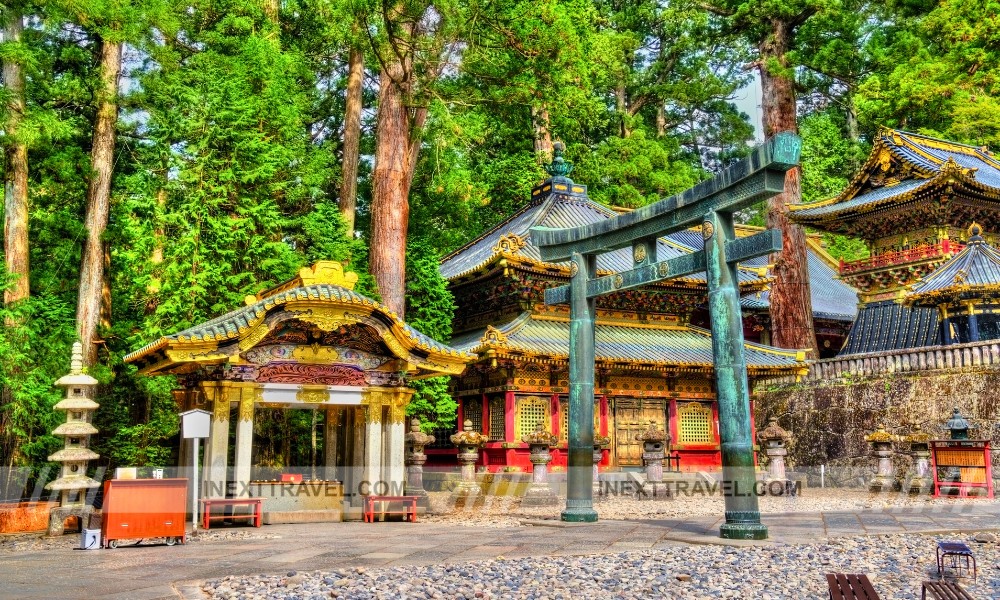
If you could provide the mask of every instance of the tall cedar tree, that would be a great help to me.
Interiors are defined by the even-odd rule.
[[[23,13],[18,3],[8,3],[3,12],[3,59],[2,74],[6,97],[4,128],[4,254],[7,273],[13,278],[4,289],[4,304],[10,305],[30,297],[30,273],[28,219],[28,149],[20,131],[26,108],[25,97],[25,76],[23,62],[25,55],[21,42],[23,27]]]
[[[789,55],[794,48],[796,31],[828,3],[815,0],[776,0],[762,3],[738,0],[717,0],[703,5],[710,11],[727,18],[731,26],[754,46],[757,53],[756,67],[761,79],[763,106],[762,124],[765,136],[769,137],[781,132],[798,132],[795,87],[795,65],[790,62]],[[781,230],[783,241],[782,251],[772,256],[775,278],[770,293],[770,313],[772,324],[772,340],[778,347],[808,349],[813,357],[817,351],[813,321],[804,229],[789,220],[786,205],[801,203],[800,168],[787,171],[784,192],[767,200],[766,226]]]

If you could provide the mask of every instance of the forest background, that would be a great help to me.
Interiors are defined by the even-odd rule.
[[[878,126],[896,127],[995,148],[1000,142],[1000,3],[990,0],[388,0],[50,0],[3,3],[0,114],[4,180],[4,325],[0,338],[0,466],[40,470],[60,442],[48,434],[60,418],[51,409],[61,394],[51,383],[67,371],[71,342],[83,338],[88,372],[100,379],[97,448],[104,466],[166,464],[175,445],[178,427],[169,378],[139,378],[121,357],[153,340],[236,308],[245,296],[277,283],[317,259],[346,260],[362,277],[360,291],[382,300],[419,330],[447,342],[453,303],[437,270],[438,258],[482,233],[525,203],[551,157],[553,139],[565,140],[574,180],[586,184],[597,202],[635,208],[698,183],[747,152],[756,125],[733,104],[756,76],[763,86],[762,130],[798,129],[804,140],[800,200],[810,202],[838,194],[863,160]],[[314,411],[262,411],[255,424],[263,464],[308,465]],[[422,381],[411,410],[430,426],[453,427],[456,411],[442,380]],[[833,256],[852,259],[866,252],[855,240],[827,238]],[[774,226],[781,204],[747,211],[746,221]],[[798,190],[787,190],[781,201],[799,201]]]

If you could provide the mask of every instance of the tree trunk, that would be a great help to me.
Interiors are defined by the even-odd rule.
[[[553,155],[553,143],[550,128],[550,121],[548,108],[543,105],[539,107],[533,106],[531,112],[534,131],[534,146],[536,158],[540,163],[545,164],[551,162]]]
[[[384,304],[402,319],[405,313],[405,269],[406,239],[409,213],[408,198],[420,145],[421,132],[426,116],[426,108],[407,109],[406,102],[412,94],[414,75],[411,64],[396,60],[388,64],[380,76],[379,103],[377,122],[377,141],[373,181],[371,225],[370,268]]]
[[[22,65],[14,58],[3,62],[2,74],[4,86],[8,94],[7,107],[8,114],[4,128],[9,141],[5,149],[4,196],[4,252],[7,271],[15,279],[4,293],[4,303],[9,306],[30,296],[29,240],[28,233],[28,170],[27,147],[18,137],[18,131],[25,112],[24,86],[25,78]],[[9,8],[8,18],[3,27],[3,41],[20,43],[23,26],[23,18],[20,11]]]
[[[102,299],[105,283],[103,235],[107,225],[110,207],[110,191],[114,165],[115,130],[118,114],[117,98],[122,56],[122,43],[102,41],[100,59],[100,86],[94,127],[91,163],[92,174],[88,185],[85,224],[87,235],[83,250],[80,284],[77,312],[77,332],[83,345],[85,365],[93,365],[96,359],[97,328],[101,317]]]
[[[784,192],[767,200],[766,227],[781,230],[783,238],[782,251],[771,256],[775,278],[770,291],[770,312],[772,324],[772,341],[777,347],[806,349],[811,357],[818,356],[813,323],[805,235],[802,227],[792,223],[788,217],[786,204],[801,203],[800,168],[787,171]],[[760,70],[763,100],[763,126],[765,135],[769,137],[783,131],[797,132],[794,83],[787,65],[786,54],[790,46],[792,31],[788,23],[775,19],[772,23],[772,34],[760,44]],[[768,65],[779,64],[782,69],[776,73],[771,72]]]
[[[624,138],[628,138],[631,132],[628,123],[629,113],[627,103],[627,92],[623,81],[615,88],[616,108],[620,121],[620,135]]]
[[[346,232],[348,238],[353,238],[355,225],[357,180],[361,126],[363,73],[364,69],[364,55],[362,51],[352,47],[349,57],[349,69],[346,99],[343,145],[342,180],[340,191],[339,207],[347,227]]]
[[[659,139],[665,136],[666,124],[666,118],[664,106],[662,101],[658,100],[658,104],[656,114],[656,134]]]

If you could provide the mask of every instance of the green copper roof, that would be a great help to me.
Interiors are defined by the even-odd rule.
[[[843,192],[834,198],[812,204],[791,206],[791,220],[829,231],[849,232],[849,223],[877,211],[884,211],[910,203],[930,194],[936,194],[946,186],[952,186],[961,198],[963,193],[993,200],[1000,198],[1000,162],[985,148],[970,146],[908,132],[883,128],[876,136],[872,151],[866,163]],[[983,214],[983,218],[995,219],[1000,207],[999,202],[991,215]]]
[[[964,249],[923,279],[914,284],[904,300],[906,304],[917,306],[935,306],[957,299],[973,299],[985,294],[996,295],[1000,290],[1000,253],[980,236],[982,232],[978,225],[973,225],[970,229],[970,240]]]
[[[657,366],[668,368],[712,368],[713,362],[711,333],[706,330],[692,326],[640,324],[598,321],[595,334],[597,362]],[[518,354],[562,360],[568,360],[570,323],[564,318],[542,316],[525,313],[503,326],[467,333],[452,340],[452,345],[458,349],[481,354],[491,350],[509,354]],[[749,370],[786,370],[804,366],[804,360],[798,360],[795,352],[747,342],[744,353]]]
[[[126,356],[124,362],[129,362],[146,354],[150,351],[172,341],[182,342],[204,340],[224,341],[237,338],[251,326],[274,309],[294,300],[323,300],[346,304],[362,305],[372,308],[372,316],[384,322],[386,326],[397,325],[406,337],[421,349],[451,355],[471,357],[440,343],[412,328],[376,301],[340,286],[328,284],[315,284],[286,290],[202,323],[164,337]]]

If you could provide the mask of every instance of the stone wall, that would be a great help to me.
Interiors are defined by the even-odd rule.
[[[832,483],[859,483],[874,472],[874,461],[864,437],[882,423],[893,434],[909,434],[916,423],[936,440],[950,437],[943,427],[956,406],[971,425],[970,438],[992,439],[994,476],[1000,475],[1000,366],[994,364],[948,369],[879,373],[864,377],[845,372],[840,378],[809,379],[801,383],[758,388],[754,396],[755,423],[765,423],[772,415],[777,417],[780,425],[793,433],[794,437],[789,449],[789,458],[793,468],[804,469],[826,465]],[[910,466],[906,445],[897,443],[897,472]]]

